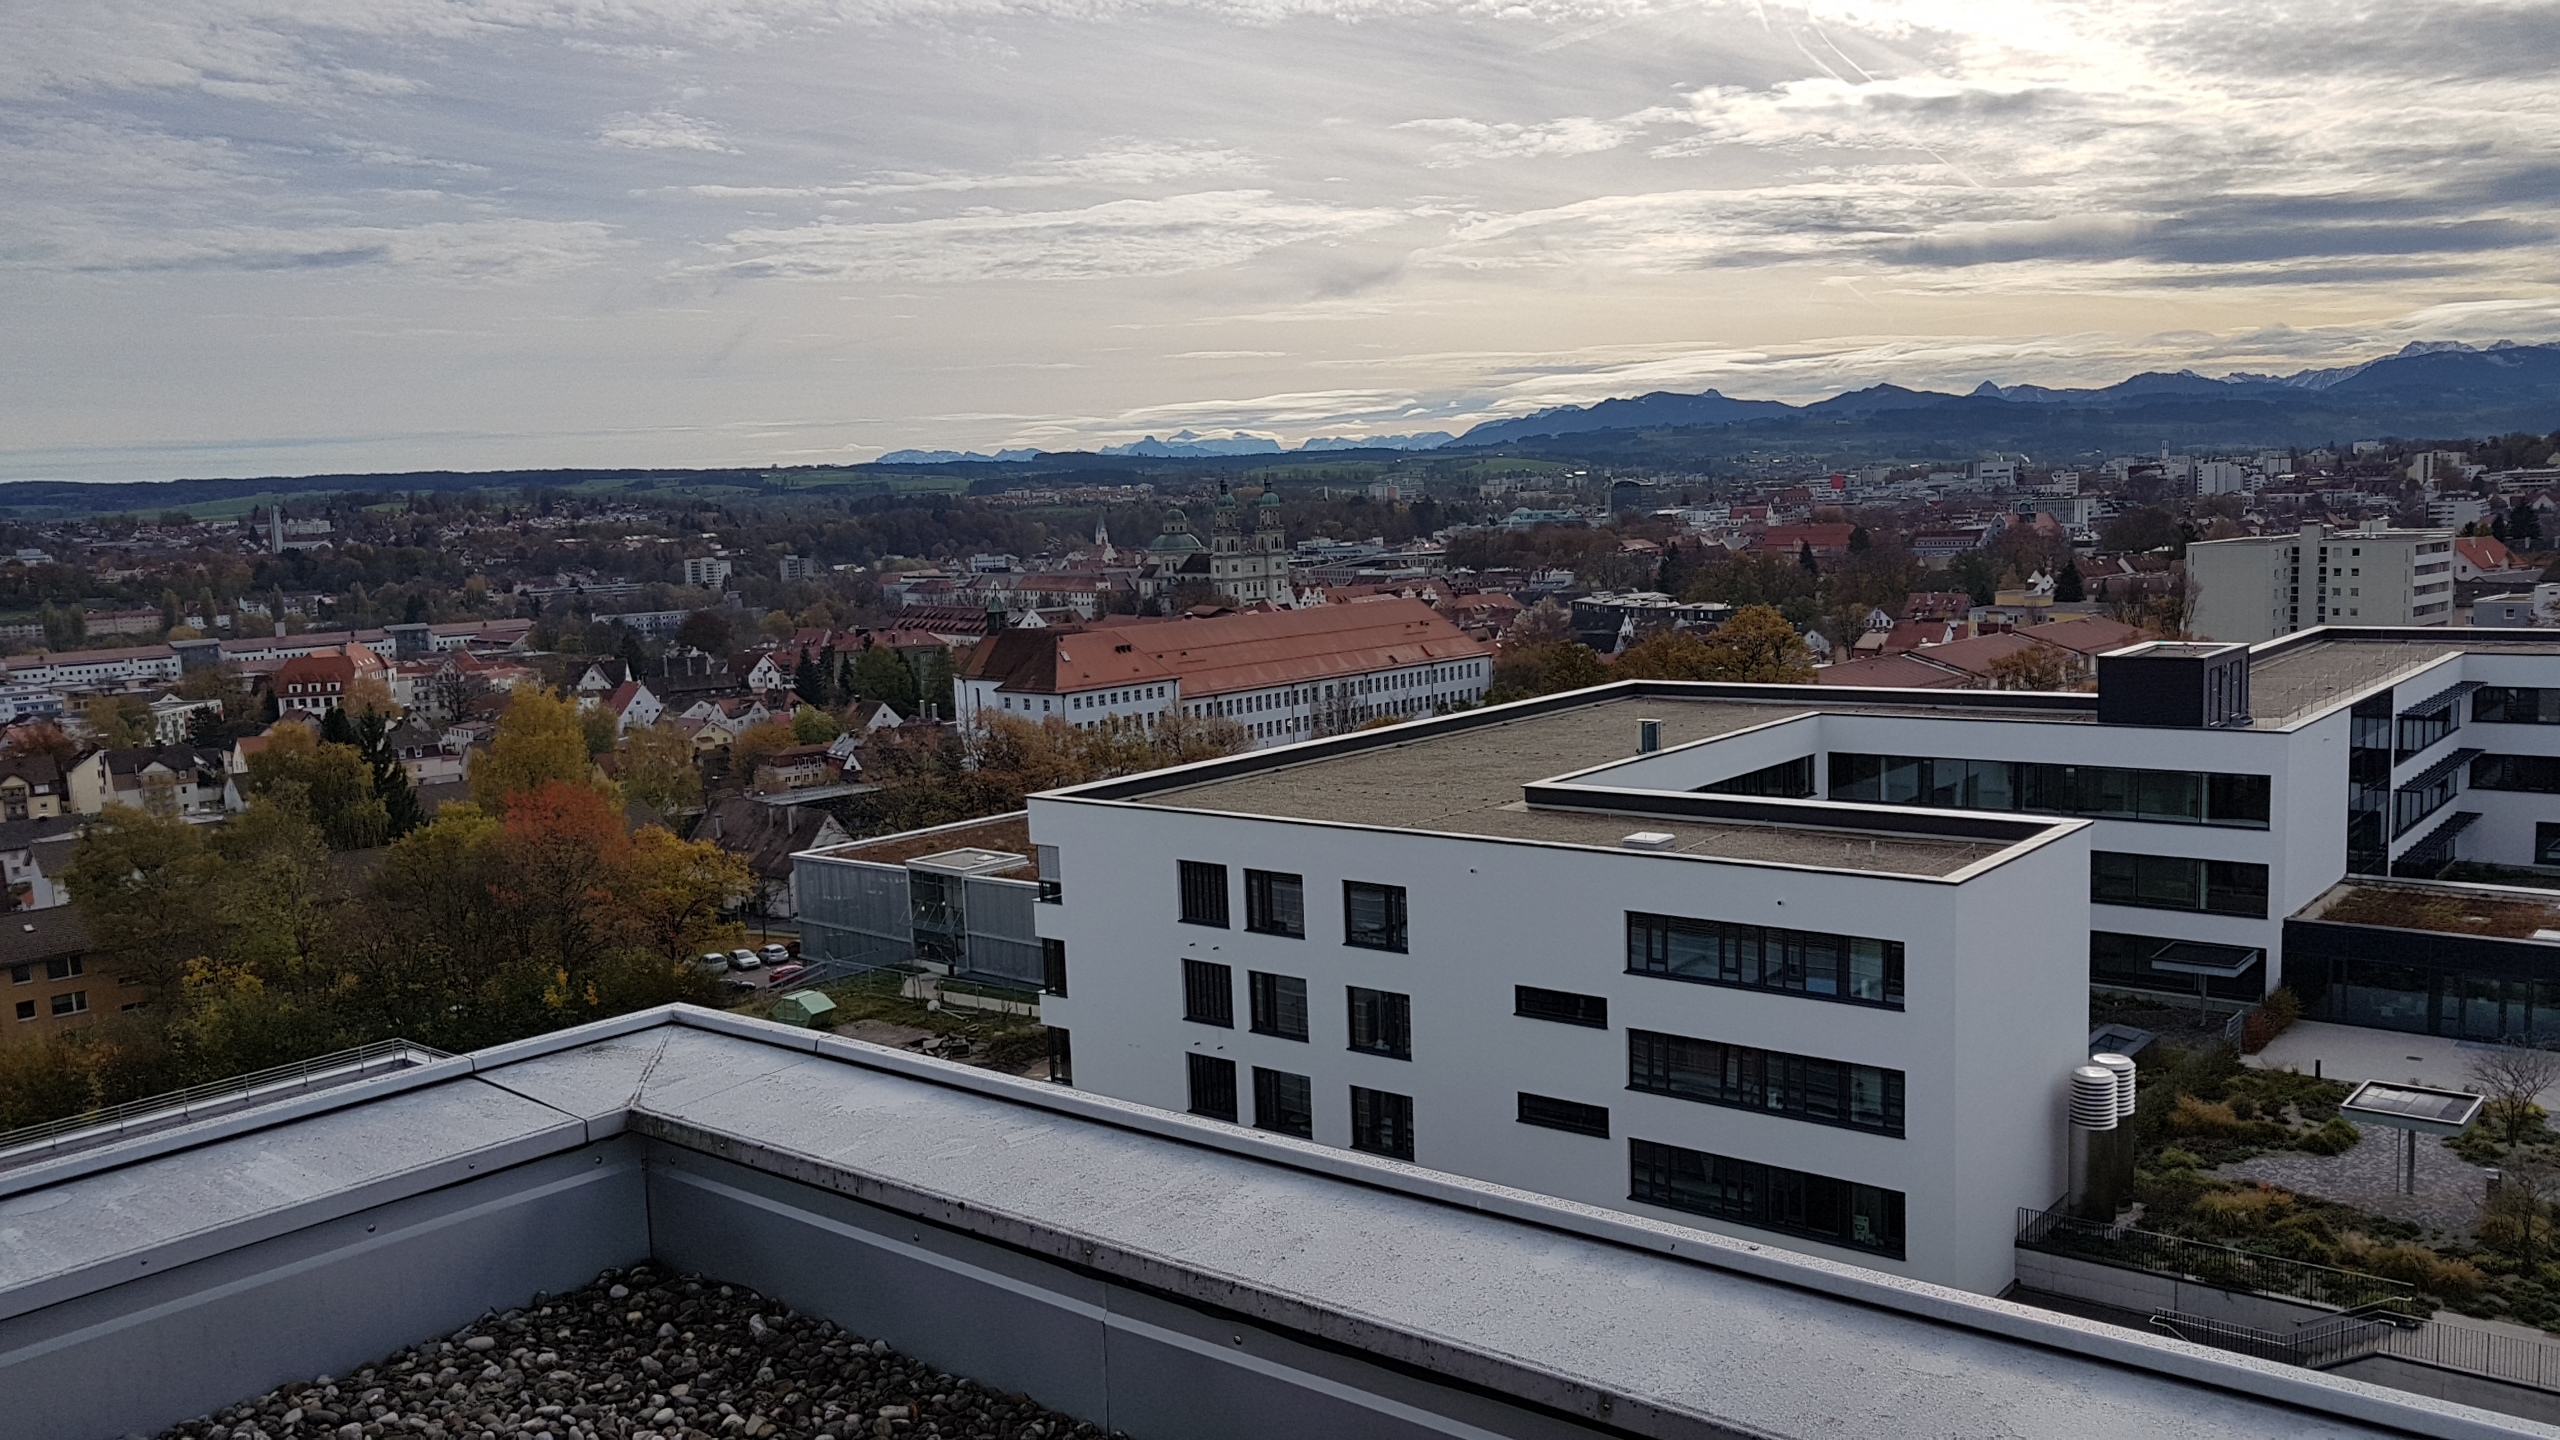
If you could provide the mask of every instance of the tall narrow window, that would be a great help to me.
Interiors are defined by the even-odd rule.
[[[1353,1127],[1353,1149],[1410,1161],[1414,1158],[1413,1115],[1412,1099],[1408,1096],[1350,1086]]]
[[[1348,987],[1350,1049],[1402,1060],[1410,1060],[1410,1000],[1404,994],[1354,987]]]
[[[1043,988],[1045,993],[1061,997],[1067,996],[1066,948],[1063,939],[1045,938],[1041,940],[1043,965]]]
[[[1303,880],[1299,875],[1248,869],[1244,871],[1248,930],[1258,933],[1293,938],[1304,938]]]
[[[1344,883],[1346,932],[1346,945],[1399,952],[1407,950],[1407,918],[1405,887],[1353,881]]]
[[[1232,970],[1226,965],[1186,959],[1182,962],[1185,1010],[1184,1019],[1192,1022],[1230,1028],[1233,1024]]]
[[[1303,978],[1249,971],[1248,982],[1252,1030],[1257,1033],[1303,1042],[1308,1039],[1307,985]]]
[[[1312,1101],[1310,1076],[1256,1067],[1254,1071],[1255,1128],[1312,1139]]]
[[[1229,908],[1225,865],[1185,860],[1178,862],[1181,907],[1180,918],[1183,923],[1225,928],[1229,926]]]
[[[1189,1112],[1233,1123],[1237,1117],[1236,1065],[1232,1060],[1192,1053],[1188,1054]]]

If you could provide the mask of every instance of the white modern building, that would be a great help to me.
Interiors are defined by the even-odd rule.
[[[2064,1073],[2084,1057],[2091,985],[2237,1009],[2289,985],[2314,1018],[2472,1040],[2560,1040],[2560,996],[2545,935],[2559,932],[2560,642],[2541,631],[2337,628],[2258,645],[2149,642],[2101,657],[2097,695],[1629,682],[1038,795],[1029,806],[1061,1078],[1105,1094],[1288,1133],[1977,1289],[2005,1284],[2015,1212],[2060,1196]]]
[[[1150,728],[1171,714],[1233,719],[1260,748],[1343,731],[1377,719],[1422,717],[1480,700],[1490,684],[1491,650],[1417,600],[1385,599],[1352,604],[1123,625],[1009,630],[991,636],[962,658],[955,681],[956,718],[973,729],[995,714],[1040,721],[1055,717],[1080,729],[1118,719]]]
[[[2453,613],[2453,533],[2448,530],[2393,530],[2376,519],[2351,530],[2334,530],[2314,521],[2295,533],[2194,543],[2186,551],[2190,631],[2214,640],[2254,643],[2325,625],[2388,627],[2449,624]]]
[[[684,583],[689,586],[715,590],[725,588],[733,572],[733,561],[720,556],[688,557],[682,563]]]

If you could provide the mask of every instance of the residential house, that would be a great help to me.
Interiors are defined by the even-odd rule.
[[[138,1008],[148,997],[121,983],[119,977],[103,972],[92,974],[88,963],[92,945],[89,930],[77,907],[63,906],[17,913],[0,922],[0,1001],[9,1007],[6,1020],[0,1020],[0,1044],[28,1043],[86,1027],[94,1016]]]
[[[94,750],[70,766],[65,781],[73,813],[94,816],[113,804],[191,818],[213,818],[225,812],[229,760],[224,750],[181,746]]]
[[[617,735],[626,733],[634,727],[645,728],[656,725],[667,709],[646,684],[635,680],[623,682],[600,701],[604,709],[615,716]]]
[[[757,889],[748,902],[748,913],[771,918],[789,918],[796,914],[792,883],[793,855],[802,850],[849,843],[851,836],[833,816],[815,806],[774,804],[748,796],[730,796],[709,807],[690,836],[694,841],[708,841],[744,860],[755,877]]]
[[[67,790],[59,764],[51,754],[38,751],[0,752],[0,819],[12,821],[58,817],[65,813]]]
[[[342,709],[352,691],[364,681],[380,684],[387,699],[390,686],[390,666],[379,654],[364,645],[350,644],[336,649],[288,659],[269,683],[279,712],[297,712],[318,716]]]
[[[78,822],[67,818],[0,820],[0,885],[5,885],[11,910],[44,910],[68,904],[71,896],[62,878],[72,860],[79,833]]]

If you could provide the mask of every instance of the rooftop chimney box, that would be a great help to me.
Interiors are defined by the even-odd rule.
[[[2250,724],[2249,647],[2238,643],[2153,641],[2109,652],[2098,656],[2098,717],[2101,724],[2188,728],[2244,728]]]

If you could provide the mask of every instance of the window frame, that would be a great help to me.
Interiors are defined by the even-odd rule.
[[[1254,1129],[1313,1140],[1313,1117],[1312,1080],[1310,1076],[1259,1066],[1253,1068],[1254,1098]],[[1284,1091],[1295,1088],[1295,1126],[1285,1123],[1292,1118],[1284,1104]],[[1284,1084],[1295,1081],[1293,1088]]]
[[[1903,941],[1644,912],[1626,911],[1626,974],[1898,1011],[1906,1008],[1905,949]],[[1680,956],[1674,940],[1685,935],[1694,954],[1712,953],[1717,961],[1716,974],[1674,968]],[[1814,989],[1815,961],[1828,956],[1831,990]],[[1868,959],[1861,946],[1873,946],[1872,994],[1856,993],[1866,982],[1859,969]]]
[[[1907,1074],[1899,1069],[1634,1028],[1627,1032],[1627,1090],[1897,1139],[1907,1137]],[[1872,1109],[1860,1104],[1862,1090],[1872,1097]],[[1861,1112],[1874,1115],[1873,1121],[1860,1120]]]
[[[1347,1047],[1352,1052],[1411,1062],[1411,995],[1361,986],[1348,986],[1346,999]],[[1363,1045],[1364,1017],[1374,1042]],[[1374,1003],[1364,1006],[1363,997],[1374,997]]]
[[[1185,1022],[1234,1029],[1233,970],[1227,964],[1184,957],[1181,962]]]
[[[1243,873],[1246,902],[1246,930],[1250,933],[1293,939],[1305,939],[1304,878],[1301,874],[1247,868]],[[1274,916],[1274,902],[1281,887],[1277,882],[1285,882],[1291,898],[1284,910],[1293,911],[1293,915]]]
[[[1632,1202],[1703,1215],[1740,1226],[1771,1231],[1895,1259],[1908,1259],[1907,1196],[1889,1188],[1631,1137],[1629,1141],[1629,1198]],[[1836,1205],[1842,1224],[1824,1227],[1804,1217],[1823,1204]],[[1876,1211],[1876,1233],[1869,1239],[1858,1238],[1861,1202]]]
[[[1252,1033],[1303,1043],[1310,1040],[1310,999],[1307,981],[1302,977],[1248,970],[1249,1027]],[[1287,1025],[1293,988],[1296,1025],[1293,1031]]]
[[[1391,953],[1409,953],[1409,913],[1407,887],[1376,882],[1345,880],[1343,884],[1345,946]],[[1355,892],[1374,891],[1384,915],[1384,925],[1373,938],[1363,938],[1364,932],[1358,928]]]
[[[1561,1098],[1517,1091],[1515,1119],[1517,1123],[1605,1139],[1611,1136],[1609,1108]]]
[[[1187,1113],[1232,1123],[1238,1119],[1236,1063],[1231,1059],[1186,1050]]]
[[[1350,1087],[1352,1122],[1351,1149],[1409,1162],[1414,1161],[1413,1100],[1410,1096],[1355,1085]]]
[[[1178,859],[1179,922],[1208,928],[1229,929],[1231,917],[1227,880],[1227,867],[1220,863]]]
[[[1553,1023],[1606,1030],[1609,1026],[1606,997],[1515,984],[1515,1016]],[[1562,1005],[1550,1004],[1532,997],[1547,997],[1572,1003]]]

